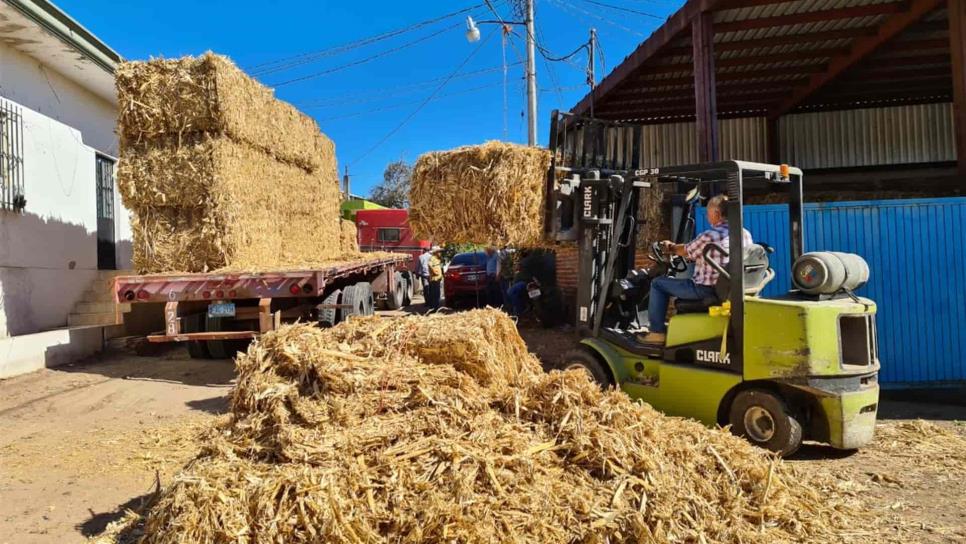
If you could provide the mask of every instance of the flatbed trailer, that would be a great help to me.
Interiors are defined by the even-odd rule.
[[[283,323],[298,321],[317,323],[321,326],[331,326],[352,315],[371,315],[378,303],[392,310],[410,304],[414,281],[406,266],[411,257],[407,255],[391,255],[324,267],[289,270],[249,272],[184,273],[120,276],[115,279],[114,294],[117,303],[154,304],[163,309],[165,329],[147,337],[149,342],[186,342],[193,358],[218,358],[229,357],[259,335],[277,328]]]

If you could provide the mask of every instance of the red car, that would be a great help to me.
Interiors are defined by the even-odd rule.
[[[444,294],[447,305],[451,307],[461,300],[472,301],[481,305],[486,302],[486,261],[487,257],[484,252],[470,252],[455,255],[444,274]]]

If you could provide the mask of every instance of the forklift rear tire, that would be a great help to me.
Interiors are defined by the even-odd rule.
[[[596,356],[585,349],[575,349],[567,352],[562,356],[558,368],[563,371],[576,369],[584,371],[589,377],[603,389],[606,389],[614,385],[613,381],[611,377],[600,360]]]
[[[779,396],[769,391],[761,389],[750,389],[739,393],[732,403],[729,413],[729,421],[733,433],[748,440],[753,444],[777,453],[782,456],[790,456],[798,450],[802,442],[802,427],[800,423],[789,409],[785,401]]]

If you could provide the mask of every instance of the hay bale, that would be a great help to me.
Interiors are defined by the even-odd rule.
[[[197,207],[226,195],[253,204],[270,199],[274,204],[286,206],[301,206],[307,203],[326,206],[320,212],[338,214],[340,199],[334,156],[330,157],[327,168],[310,173],[299,167],[279,161],[262,151],[227,137],[217,137],[207,134],[198,134],[185,141],[168,138],[147,145],[129,146],[123,149],[118,171],[118,185],[124,204],[129,207],[162,206]],[[318,202],[318,194],[325,195],[325,202]]]
[[[359,250],[358,235],[358,230],[354,221],[342,218],[344,219],[340,219],[340,240],[343,251],[358,252]]]
[[[338,219],[340,194],[334,170],[309,173],[296,166],[280,162],[263,152],[227,138],[205,137],[184,146],[171,141],[125,149],[119,169],[119,186],[125,206],[132,210],[132,228],[134,232],[134,267],[139,273],[180,272],[202,272],[229,267],[237,269],[276,268],[340,258],[344,253]]]
[[[453,243],[473,243],[497,245],[536,246],[543,244],[545,186],[550,162],[550,154],[548,150],[494,141],[481,145],[463,147],[449,151],[425,153],[416,161],[411,182],[409,223],[418,238]]]
[[[496,310],[480,310],[448,316],[352,319],[328,331],[305,325],[289,326],[264,336],[237,360],[238,381],[231,398],[231,420],[220,432],[211,434],[203,452],[164,490],[145,518],[143,543],[208,542],[674,542],[831,542],[867,540],[870,517],[851,494],[831,480],[807,475],[722,430],[709,429],[693,421],[667,417],[615,390],[601,392],[582,372],[544,374],[507,316]]]
[[[272,90],[246,75],[227,58],[210,52],[198,57],[189,56],[178,59],[158,59],[120,63],[116,71],[116,84],[118,95],[118,127],[122,147],[140,144],[159,138],[200,132],[223,133],[238,141],[260,149],[281,160],[312,170],[328,168],[334,161],[333,143],[322,134],[314,121],[291,105],[276,99]]]

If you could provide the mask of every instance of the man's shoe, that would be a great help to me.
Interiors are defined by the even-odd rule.
[[[666,333],[650,332],[643,336],[638,336],[638,339],[641,343],[655,345],[664,345],[666,341]]]

